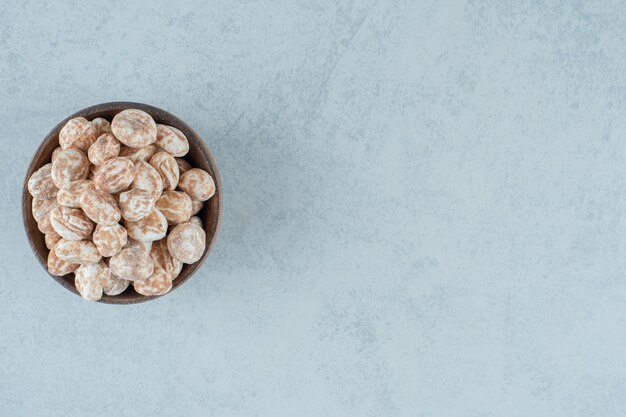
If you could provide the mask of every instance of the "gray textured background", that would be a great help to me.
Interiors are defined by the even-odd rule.
[[[260,1],[178,2],[177,6],[148,2],[28,2],[13,0],[0,3],[0,204],[2,287],[0,291],[0,416],[623,416],[626,402],[626,9],[621,1],[352,1]],[[149,304],[127,307],[91,304],[66,292],[45,274],[28,248],[20,217],[21,184],[29,159],[45,134],[66,115],[92,104],[115,100],[135,100],[165,108],[192,124],[213,150],[223,177],[225,212],[217,245],[199,275],[171,295]]]

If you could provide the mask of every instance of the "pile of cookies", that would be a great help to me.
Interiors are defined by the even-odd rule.
[[[148,296],[161,295],[168,292],[184,265],[198,262],[205,250],[206,238],[201,220],[196,215],[215,192],[214,180],[206,171],[191,166],[183,157],[189,150],[188,140],[182,132],[174,127],[155,123],[150,115],[140,110],[128,109],[117,114],[110,123],[101,117],[90,121],[82,117],[70,119],[60,131],[58,148],[53,151],[51,161],[33,173],[28,182],[28,189],[32,197],[32,213],[50,251],[47,262],[48,271],[57,277],[75,273],[75,285],[82,297],[95,302],[105,294],[112,296],[121,294],[132,284],[137,293]]]

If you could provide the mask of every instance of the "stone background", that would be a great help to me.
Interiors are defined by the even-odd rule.
[[[230,1],[51,2],[10,0],[0,3],[0,145],[0,414],[8,416],[495,416],[623,416],[626,403],[626,145],[626,9],[621,1]],[[192,124],[213,150],[223,178],[225,213],[217,245],[199,274],[175,292],[153,303],[127,307],[92,304],[70,294],[47,276],[32,255],[23,231],[20,209],[21,188],[28,161],[44,135],[68,114],[93,104],[119,100],[146,102],[170,111]]]

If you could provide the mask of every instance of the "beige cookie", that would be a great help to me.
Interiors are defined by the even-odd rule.
[[[78,117],[69,120],[60,131],[59,136],[59,144],[64,150],[74,148],[75,148],[87,153],[88,148],[94,143],[97,137],[97,130],[95,126],[86,119],[82,117]]]
[[[202,201],[194,200],[192,200],[192,210],[191,215],[193,216],[200,212],[201,209],[203,208],[204,204]]]
[[[82,264],[99,262],[102,258],[93,242],[85,240],[75,241],[65,239],[61,239],[54,247],[54,251],[59,258],[70,263],[77,263]]]
[[[165,270],[170,276],[173,281],[179,274],[183,266],[182,262],[172,256],[169,252],[167,245],[167,237],[153,243],[150,254],[155,266]]]
[[[54,149],[51,156],[51,162],[54,163],[58,156],[58,155],[63,149],[59,146]]]
[[[140,110],[134,109],[127,109],[117,114],[113,119],[111,126],[112,132],[119,141],[125,145],[134,148],[141,148],[149,145],[155,142],[157,137],[157,131],[156,124],[150,115]]]
[[[163,181],[164,189],[167,190],[175,190],[178,184],[179,178],[179,170],[178,165],[174,157],[166,152],[162,151],[156,153],[150,160],[150,164],[154,167],[161,177]]]
[[[119,253],[110,258],[109,265],[113,274],[121,278],[132,281],[148,278],[153,273],[154,265],[149,253],[137,248],[127,248],[121,250]]]
[[[155,241],[163,238],[166,235],[168,226],[166,217],[155,207],[148,215],[135,222],[131,222],[129,221],[125,222],[126,228],[129,236],[134,239],[144,241]]]
[[[165,294],[171,290],[172,286],[172,280],[169,274],[161,268],[155,267],[152,275],[145,279],[133,281],[133,286],[136,292],[145,296],[156,296]]]
[[[89,161],[83,152],[74,148],[69,148],[61,151],[52,165],[51,176],[55,185],[60,189],[69,187],[71,182],[79,180],[86,179],[89,173],[90,165]]]
[[[27,187],[29,192],[33,197],[46,198],[51,198],[55,197],[58,191],[58,188],[53,181],[51,173],[53,164],[49,163],[44,165],[32,174],[28,181]]]
[[[180,274],[184,266],[182,262],[179,261],[178,266],[178,267],[171,275],[171,280],[174,281]]]
[[[82,210],[59,206],[57,206],[50,211],[50,222],[55,232],[65,239],[78,241],[90,236],[93,229],[93,224]]]
[[[121,146],[120,152],[119,156],[128,158],[136,164],[141,161],[148,162],[154,154],[162,150],[157,146],[153,144],[145,147],[139,148],[133,148],[126,146]]]
[[[163,190],[163,181],[161,176],[155,168],[145,161],[141,161],[136,164],[135,177],[131,185],[131,189],[141,189],[147,191],[153,196],[155,200],[159,198]]]
[[[185,135],[178,129],[172,126],[157,124],[157,138],[155,144],[174,157],[181,157],[187,154],[189,150],[189,144]]]
[[[193,223],[186,222],[178,225],[172,229],[167,238],[167,243],[169,251],[173,257],[184,263],[190,264],[198,261],[204,252],[206,244],[206,235],[203,229]]]
[[[191,164],[184,159],[179,157],[175,159],[179,168],[179,174],[181,175],[185,172],[193,168]]]
[[[75,285],[80,295],[84,298],[90,301],[98,301],[102,296],[104,286],[109,281],[111,274],[111,270],[102,261],[97,263],[90,263],[81,265],[75,272]]]
[[[191,223],[196,225],[204,230],[202,220],[197,216],[192,216],[187,222],[187,223]]]
[[[57,201],[55,197],[47,198],[33,197],[32,202],[32,213],[33,217],[37,223],[38,228],[41,232],[45,234],[49,234],[56,233],[53,228],[50,221],[50,213],[52,209],[58,206]]]
[[[97,132],[96,136],[99,137],[104,134],[111,133],[111,126],[109,121],[103,118],[96,118],[91,121],[91,124],[95,127]]]
[[[95,177],[94,183],[98,189],[111,193],[117,193],[121,191],[126,191],[133,181],[135,173],[134,165],[130,159],[122,157],[117,157],[107,161],[99,167]]]
[[[86,215],[93,221],[98,224],[106,226],[115,224],[119,222],[121,218],[120,210],[114,197],[102,190],[85,190],[81,198],[80,205]]]
[[[56,233],[56,232],[52,225],[51,220],[51,216],[52,208],[51,210],[45,213],[37,220],[37,224],[39,231],[40,231],[45,234]],[[55,204],[54,208],[58,206],[55,199]]]
[[[77,264],[72,264],[64,261],[57,256],[53,248],[49,252],[47,260],[47,267],[49,273],[55,276],[63,276],[73,272],[81,265]]]
[[[104,293],[110,296],[115,296],[120,294],[125,291],[129,287],[130,281],[118,277],[112,273],[111,273],[103,288]]]
[[[107,161],[118,156],[120,151],[120,143],[111,133],[105,133],[99,137],[89,149],[87,154],[90,161],[93,165],[99,166],[103,164]]]
[[[50,250],[52,250],[58,241],[62,239],[62,237],[55,232],[53,231],[50,233],[46,233],[45,236],[45,241],[46,247]]]
[[[101,255],[106,257],[110,257],[120,252],[127,242],[127,233],[125,228],[118,224],[114,224],[109,226],[98,224],[95,228],[92,238],[93,238],[93,242]]]
[[[134,222],[138,221],[148,215],[152,211],[155,206],[155,199],[149,192],[141,189],[132,189],[132,190],[120,193],[119,200],[119,205],[122,216],[126,221]]]
[[[186,221],[190,218],[192,210],[192,201],[190,197],[183,192],[177,191],[165,191],[157,201],[156,206],[163,214],[167,218],[168,224],[173,225],[181,223]]]
[[[129,237],[126,244],[123,248],[138,248],[146,252],[150,252],[151,250],[152,245],[153,241],[141,241],[133,239]]]
[[[178,186],[181,190],[185,192],[194,200],[205,201],[211,198],[215,193],[215,184],[212,177],[204,170],[198,168],[194,168],[185,172],[180,178]]]
[[[32,200],[32,214],[35,220],[38,221],[47,213],[51,210],[58,205],[56,198],[44,198],[34,197]]]
[[[70,183],[68,187],[60,190],[57,194],[57,202],[61,205],[66,207],[77,208],[81,208],[80,203],[83,193],[87,190],[94,190],[95,188],[93,181],[89,180],[78,180]]]

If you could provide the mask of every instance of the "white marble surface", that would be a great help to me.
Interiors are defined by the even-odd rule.
[[[477,416],[623,416],[626,405],[626,186],[626,8],[619,1],[302,1],[56,2],[8,1],[0,3],[0,263],[3,271],[0,295],[0,415],[13,416]],[[28,161],[44,135],[63,117],[90,104],[118,100],[140,101],[165,108],[189,122],[213,149],[223,177],[225,213],[218,243],[199,275],[175,292],[155,302],[127,307],[88,303],[62,289],[45,274],[32,255],[23,232],[20,211],[21,186]]]

